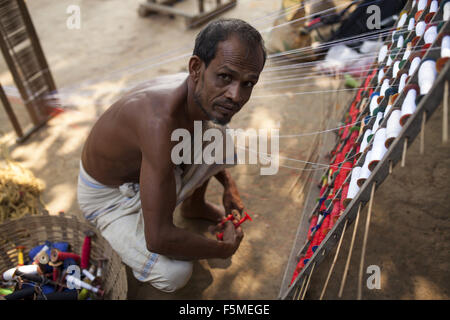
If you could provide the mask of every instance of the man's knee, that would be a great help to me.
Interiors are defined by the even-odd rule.
[[[154,278],[150,282],[154,287],[164,292],[172,293],[178,290],[185,286],[189,280],[192,274],[193,270],[193,261],[185,261],[175,260],[160,256],[159,258],[165,261],[158,261],[157,270],[153,270],[156,274]]]

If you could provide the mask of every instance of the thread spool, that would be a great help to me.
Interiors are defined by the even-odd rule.
[[[385,74],[384,69],[385,68],[381,68],[378,73],[378,84],[380,84],[382,80],[383,79]]]
[[[411,115],[415,112],[416,108],[416,103],[417,93],[420,89],[415,85],[409,85],[404,89],[408,91],[407,92],[406,96],[403,102],[401,109],[401,116],[399,121],[401,126],[403,126]]]
[[[375,134],[376,134],[377,130],[379,130],[379,127],[382,121],[384,116],[384,112],[379,111],[377,114],[372,130],[372,133]]]
[[[433,25],[429,25],[426,27],[426,31],[425,31],[423,36],[425,44],[432,44],[436,39],[438,35],[438,33],[437,26]]]
[[[71,275],[67,275],[66,278],[66,282],[68,286],[79,287],[84,288],[95,293],[100,296],[103,296],[104,292],[100,289],[93,286]]]
[[[419,66],[422,58],[417,56],[412,59],[408,74],[410,76],[412,76]]]
[[[436,13],[438,11],[439,5],[438,1],[437,0],[433,0],[430,5],[430,7],[429,12],[432,13]]]
[[[388,48],[387,45],[383,45],[380,50],[378,56],[378,64],[380,64],[384,61],[386,57],[388,52]]]
[[[2,274],[3,280],[5,281],[9,281],[13,279],[18,271],[24,274],[34,275],[38,275],[42,273],[42,272],[39,266],[35,264],[31,264],[33,265],[27,265],[21,266],[14,268],[9,269]]]
[[[370,163],[372,154],[372,150],[369,150],[366,155],[366,157],[358,178],[357,183],[360,188],[364,183],[370,176],[371,172],[368,167],[369,163]]]
[[[450,17],[450,2],[446,2],[444,6],[443,19],[444,21],[448,21]]]
[[[417,3],[417,11],[423,11],[427,6],[428,0],[419,0]]]
[[[408,74],[409,73],[406,72],[402,73],[400,78],[398,92],[402,92],[406,84],[407,76],[408,78]]]
[[[405,23],[406,23],[408,15],[406,12],[403,12],[400,17],[397,24],[397,30],[402,28]]]
[[[446,58],[450,57],[450,35],[446,35],[442,38],[441,43],[441,58]]]
[[[369,107],[370,109],[370,114],[373,115],[373,111],[377,108],[379,104],[378,103],[378,98],[380,95],[380,93],[378,92],[374,92],[371,96],[371,102]]]
[[[333,229],[333,227],[341,214],[341,199],[337,198],[333,200],[333,210],[331,211],[330,220],[328,228],[329,230]]]
[[[360,146],[359,154],[364,153],[366,151],[369,141],[370,141],[369,136],[373,135],[372,134],[372,130],[368,128],[365,132]]]
[[[90,282],[93,282],[95,279],[96,278],[92,273],[85,269],[82,270],[83,276],[84,274],[86,278],[89,279]]]
[[[418,21],[415,28],[416,37],[422,37],[425,32],[426,26],[426,25],[425,21]]]
[[[353,168],[350,182],[347,195],[343,202],[344,208],[348,207],[347,206],[356,195],[359,191],[359,187],[357,183],[362,167],[357,166]]]
[[[95,234],[91,231],[86,231],[85,233],[85,237],[83,242],[81,256],[81,260],[80,265],[81,269],[86,269],[89,267],[89,263],[91,247],[91,239],[94,235]]]
[[[424,60],[419,69],[418,78],[419,85],[420,89],[420,95],[424,95],[428,93],[432,87],[437,76],[436,63],[436,62],[430,59],[426,59],[428,60]]]
[[[397,109],[392,111],[387,121],[386,134],[385,146],[387,149],[399,134],[402,129],[402,127],[400,124],[401,110]]]
[[[389,79],[384,79],[380,90],[380,98],[381,96],[384,97],[386,92],[386,91],[389,87],[390,86],[389,81],[390,83]],[[397,67],[399,63],[399,62],[397,63],[396,61]],[[394,67],[395,69],[395,65],[394,63]]]
[[[378,163],[384,156],[387,151],[387,148],[385,147],[386,133],[386,128],[381,128],[375,133],[374,140],[372,150],[371,160],[369,164],[368,165],[369,171],[373,171]]]
[[[386,66],[389,67],[391,66],[393,61],[390,55],[388,57],[388,62],[387,60]]]
[[[37,259],[38,255],[42,253],[42,252],[46,252],[51,248],[48,245],[44,245],[34,257],[33,256],[31,260],[34,261]]]
[[[50,258],[53,263],[55,263],[58,261],[63,261],[67,259],[73,259],[78,263],[80,263],[80,256],[74,253],[68,252],[62,252],[55,248],[54,247],[51,251],[51,253]]]
[[[48,254],[45,252],[40,252],[36,257],[35,263],[41,264],[42,265],[46,265],[48,264],[50,260]]]
[[[404,43],[404,38],[403,36],[399,36],[397,43],[397,48],[401,48],[400,49],[403,47]]]
[[[16,249],[18,252],[18,264],[16,265],[21,266],[25,265],[24,264],[24,256],[23,251],[25,248],[25,246],[17,246]]]
[[[403,60],[408,60],[409,56],[410,57],[412,49],[411,50],[412,45],[411,42],[408,42],[403,56],[402,59]]]
[[[415,21],[414,17],[411,17],[409,20],[408,27],[407,29],[410,33],[413,29],[414,31],[415,25]]]
[[[318,214],[317,216],[316,214],[311,217],[310,225],[308,230],[308,234],[307,236],[308,240],[311,240],[312,238],[311,236],[314,228],[316,227],[318,219]]]

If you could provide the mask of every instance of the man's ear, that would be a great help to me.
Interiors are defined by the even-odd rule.
[[[193,81],[196,83],[199,81],[202,69],[203,63],[203,62],[199,57],[194,55],[190,58],[188,66],[189,66],[189,74]]]

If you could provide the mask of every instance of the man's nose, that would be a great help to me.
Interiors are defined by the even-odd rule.
[[[239,83],[232,83],[228,88],[225,94],[225,97],[229,99],[235,103],[238,104],[240,100],[240,88]]]

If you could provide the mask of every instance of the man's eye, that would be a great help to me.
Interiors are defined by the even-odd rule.
[[[255,84],[254,83],[249,81],[250,82],[246,82],[245,85],[245,86],[249,88],[253,88]]]
[[[228,82],[231,81],[231,77],[229,75],[225,74],[219,74],[219,77],[223,80]]]

